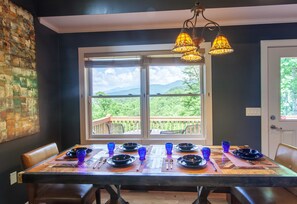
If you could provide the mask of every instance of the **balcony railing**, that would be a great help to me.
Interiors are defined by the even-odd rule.
[[[150,118],[150,129],[163,130],[159,132],[162,134],[170,134],[168,133],[177,134],[201,134],[201,118],[196,116],[177,117],[163,116],[154,116]],[[140,117],[134,116],[113,116],[109,115],[99,119],[93,120],[92,124],[92,128],[93,134],[115,134],[111,130],[112,125],[116,124],[121,126],[121,130],[117,127],[116,133],[122,133],[124,134],[128,132],[138,132],[141,128],[141,122]]]

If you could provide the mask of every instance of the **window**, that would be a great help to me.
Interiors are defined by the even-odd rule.
[[[143,46],[130,46],[87,48],[79,48],[80,89],[81,97],[80,101],[81,119],[81,139],[82,143],[106,142],[112,140],[120,142],[135,141],[142,143],[161,143],[167,140],[176,140],[193,142],[203,144],[212,144],[211,94],[210,79],[211,70],[208,55],[203,63],[187,64],[180,61],[179,55],[170,53],[171,45],[145,45]],[[204,48],[202,52],[208,49]]]
[[[295,57],[281,57],[280,60],[280,112],[281,120],[296,120],[297,118],[297,108],[296,104],[297,98],[297,78],[296,80],[297,74],[297,58]]]

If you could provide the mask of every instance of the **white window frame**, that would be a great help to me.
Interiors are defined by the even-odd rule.
[[[169,139],[152,137],[147,138],[145,137],[138,138],[134,137],[126,137],[126,138],[122,135],[118,137],[104,138],[92,138],[90,133],[92,124],[88,124],[90,120],[91,114],[88,108],[88,88],[89,84],[88,77],[88,71],[85,67],[84,58],[86,54],[97,53],[111,53],[141,51],[154,51],[171,50],[174,45],[172,44],[159,44],[155,45],[143,45],[121,46],[93,47],[78,48],[79,77],[80,105],[80,136],[81,144],[86,144],[105,143],[111,141],[111,140],[117,143],[121,143],[125,142],[130,141],[138,142],[142,144],[162,144],[169,140],[177,143],[182,141],[185,142],[191,142],[195,144],[208,145],[213,145],[212,114],[212,98],[211,65],[211,55],[205,54],[205,63],[203,67],[203,89],[204,96],[201,97],[203,106],[202,114],[204,114],[203,129],[205,131],[201,131],[206,135],[202,138],[197,138],[191,137],[187,138],[175,137],[170,137]],[[212,43],[206,42],[201,44],[201,49],[204,49],[207,54]]]

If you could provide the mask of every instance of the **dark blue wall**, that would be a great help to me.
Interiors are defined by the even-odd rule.
[[[245,107],[260,107],[261,103],[260,60],[260,40],[292,39],[297,39],[297,24],[272,24],[270,25],[237,26],[225,28],[224,32],[230,39],[233,44],[235,51],[232,55],[217,58],[213,58],[213,71],[212,75],[213,93],[213,100],[214,144],[219,144],[221,140],[225,139],[229,140],[234,144],[248,144],[255,148],[260,149],[261,145],[261,117],[245,117]]]
[[[10,187],[10,173],[14,171],[22,171],[20,156],[23,153],[53,141],[60,143],[60,104],[58,58],[58,35],[47,28],[41,25],[36,20],[35,24],[36,38],[36,54],[38,79],[39,99],[40,125],[40,132],[36,134],[0,144],[0,204],[23,204],[28,200],[24,184],[15,184]],[[32,8],[29,0],[23,1],[24,5],[20,4],[21,5],[28,9]]]
[[[261,103],[260,84],[260,41],[263,40],[297,38],[297,24],[272,24],[270,25],[236,26],[222,28],[224,32],[227,35],[235,50],[234,54],[212,58],[213,111],[213,122],[214,144],[218,144],[224,139],[230,140],[234,144],[242,145],[247,144],[254,148],[260,149],[261,145],[261,122],[260,117],[245,117],[245,107],[260,107]],[[62,89],[62,147],[66,148],[80,142],[79,137],[80,132],[79,121],[79,91],[78,68],[78,47],[85,47],[147,44],[169,43],[173,43],[180,29],[168,29],[166,30],[128,31],[94,33],[64,34],[60,35],[60,53]],[[215,33],[208,33],[210,38],[214,37]]]

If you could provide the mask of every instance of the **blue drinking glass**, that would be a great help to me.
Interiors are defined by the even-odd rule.
[[[110,155],[114,153],[115,145],[115,143],[114,142],[110,142],[107,144],[108,150]]]
[[[228,153],[229,151],[230,146],[230,142],[228,141],[222,141],[222,145],[223,151],[224,153]]]
[[[174,143],[166,143],[165,146],[167,155],[171,155],[172,154],[173,144]]]
[[[78,159],[78,164],[83,164],[86,156],[87,154],[86,149],[79,149],[76,151],[76,155]]]
[[[208,147],[204,147],[201,149],[203,157],[206,161],[208,161],[210,160],[211,149]]]
[[[139,159],[141,161],[145,160],[146,152],[146,148],[145,147],[141,147],[138,149]]]

